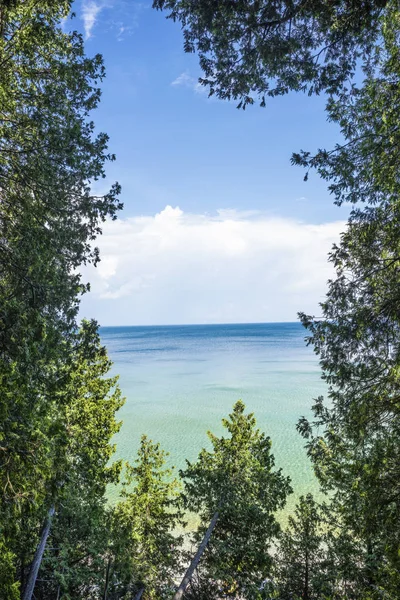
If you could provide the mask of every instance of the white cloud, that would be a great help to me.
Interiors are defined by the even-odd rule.
[[[187,72],[185,72],[180,75],[173,81],[172,81],[171,85],[176,86],[182,85],[187,86],[192,86],[192,85],[195,80],[190,76],[189,76]]]
[[[145,9],[149,9],[149,4],[137,1],[133,2],[128,0],[82,0],[81,11],[81,18],[83,23],[86,40],[92,37],[93,31],[98,22],[100,13],[104,11],[108,13],[103,19],[103,35],[106,31],[107,36],[111,32],[119,42],[124,40],[128,36],[138,27],[140,18]]]
[[[92,31],[95,24],[97,20],[99,13],[104,9],[104,4],[97,2],[94,0],[84,0],[82,7],[82,17],[86,39],[89,39],[92,35]]]
[[[97,269],[86,269],[83,276],[91,281],[92,293],[85,298],[82,314],[95,317],[104,325],[175,323],[236,322],[295,320],[297,311],[318,312],[318,302],[323,299],[327,280],[332,274],[332,268],[327,262],[327,254],[345,226],[345,222],[335,222],[317,225],[297,222],[289,219],[270,217],[254,212],[221,211],[214,216],[203,214],[187,214],[178,208],[167,207],[156,215],[127,218],[105,224],[103,236],[98,239],[102,260]]]
[[[207,93],[207,88],[200,84],[198,80],[191,76],[187,72],[183,72],[182,74],[178,76],[175,80],[171,82],[171,86],[183,86],[191,89],[197,93]]]
[[[124,34],[126,34],[130,29],[128,28],[124,25],[119,25],[119,27],[117,35],[117,39],[118,41],[122,41],[124,38]]]

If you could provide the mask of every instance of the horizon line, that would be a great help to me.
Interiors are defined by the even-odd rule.
[[[236,322],[214,323],[173,323],[151,324],[141,324],[111,325],[100,325],[99,323],[100,328],[112,327],[113,328],[138,327],[174,327],[215,326],[243,325],[259,325],[292,324],[297,324],[301,325],[301,321],[255,321],[253,322]]]

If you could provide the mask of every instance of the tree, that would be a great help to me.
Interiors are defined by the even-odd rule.
[[[0,541],[0,555],[1,559],[0,566],[0,589],[5,596],[10,600],[19,600],[20,596],[18,583],[16,580],[15,573],[14,556],[12,552],[8,550],[7,546],[1,538]]]
[[[308,450],[322,486],[334,495],[336,503],[341,506],[342,520],[346,526],[361,543],[363,556],[358,565],[367,593],[378,596],[384,592],[388,598],[397,597],[400,541],[399,519],[400,509],[399,466],[400,462],[399,359],[400,337],[399,288],[399,191],[397,174],[400,163],[398,151],[399,77],[399,11],[393,6],[383,24],[383,45],[377,56],[376,70],[371,72],[361,88],[341,96],[329,105],[331,118],[340,123],[346,141],[331,151],[320,150],[315,157],[305,153],[295,156],[296,162],[318,170],[328,182],[338,204],[349,201],[355,204],[347,229],[329,257],[336,270],[336,277],[329,284],[326,300],[322,304],[322,319],[302,314],[301,320],[310,333],[309,340],[320,359],[324,378],[329,386],[329,403],[320,397],[315,403],[313,424],[302,418],[299,428],[308,441]]]
[[[105,176],[104,163],[115,158],[107,152],[107,135],[94,136],[94,124],[87,118],[98,103],[101,94],[97,85],[104,76],[104,68],[99,54],[92,59],[85,57],[82,38],[76,33],[64,34],[58,23],[68,12],[71,3],[67,1],[29,0],[3,3],[1,14],[0,60],[1,64],[0,87],[1,106],[0,123],[0,171],[2,282],[3,304],[0,350],[11,355],[19,350],[19,328],[27,325],[20,317],[20,310],[28,312],[38,343],[47,325],[46,335],[69,332],[76,316],[78,296],[84,289],[75,270],[82,262],[98,262],[98,251],[90,244],[100,232],[100,223],[108,216],[113,218],[121,206],[117,199],[118,185],[103,196],[92,195],[90,183]]]
[[[131,597],[149,600],[170,597],[173,586],[173,578],[179,566],[181,537],[174,532],[182,523],[178,481],[172,477],[172,470],[165,467],[167,454],[145,436],[142,436],[136,462],[132,465],[126,464],[126,473],[121,492],[122,498],[112,511],[112,528],[111,543],[106,570],[108,579],[103,599],[125,598],[128,593]]]
[[[289,516],[288,525],[279,538],[277,555],[275,561],[275,575],[278,592],[277,596],[282,600],[291,600],[296,598],[304,600],[320,600],[331,596],[334,588],[328,574],[327,569],[326,535],[324,535],[323,520],[321,509],[310,493],[305,496],[301,496],[296,506],[294,516]]]
[[[37,538],[26,540],[27,523],[35,523],[38,531],[48,509],[46,503],[57,479],[57,460],[63,453],[66,438],[63,420],[70,374],[67,365],[78,343],[76,319],[80,295],[88,288],[82,284],[78,268],[82,263],[99,261],[93,242],[105,217],[114,218],[120,206],[117,197],[120,187],[116,185],[103,197],[91,192],[91,183],[105,176],[104,165],[114,157],[107,152],[107,135],[94,135],[94,125],[88,117],[101,98],[97,83],[105,76],[101,57],[86,58],[81,35],[63,33],[58,23],[70,10],[71,1],[16,0],[1,3],[0,11],[0,383],[2,392],[0,402],[0,450],[1,458],[0,527],[3,543],[0,560],[9,566],[10,556],[15,549],[19,568],[18,576],[23,588],[26,569],[24,555],[31,556]]]
[[[101,346],[97,323],[84,321],[80,330],[77,347],[69,366],[70,375],[63,402],[65,407],[62,418],[63,439],[59,441],[59,449],[56,478],[57,488],[55,497],[49,497],[48,502],[55,501],[56,512],[50,532],[48,547],[40,572],[40,581],[35,589],[35,597],[41,599],[68,596],[75,598],[90,598],[93,591],[101,589],[103,578],[103,562],[108,543],[106,486],[111,483],[117,483],[121,466],[120,461],[111,461],[116,447],[112,440],[122,424],[116,420],[116,413],[123,404],[116,377],[107,376],[111,367],[105,348]]]
[[[381,33],[380,44],[376,47],[373,61],[364,69],[364,80],[362,84],[348,83],[337,96],[329,99],[327,106],[327,115],[330,120],[339,125],[344,142],[329,150],[321,149],[314,155],[304,151],[293,156],[293,162],[309,169],[315,168],[321,177],[329,183],[329,189],[338,205],[347,202],[358,206],[353,212],[351,221],[363,219],[375,219],[379,214],[379,210],[391,204],[395,207],[399,191],[399,185],[396,175],[396,166],[399,162],[399,140],[398,121],[400,96],[398,87],[400,74],[399,56],[400,48],[399,32],[400,28],[400,15],[397,3],[389,3],[381,20]],[[360,203],[369,205],[369,211],[363,211],[360,207]],[[377,209],[377,216],[371,208]]]
[[[245,405],[238,400],[228,418],[221,421],[229,436],[220,438],[208,432],[213,451],[202,450],[196,463],[187,462],[187,468],[181,473],[185,486],[185,508],[198,514],[201,520],[200,526],[194,537],[194,543],[199,544],[214,517],[215,525],[200,563],[200,575],[205,585],[216,584],[219,595],[232,598],[254,598],[262,581],[270,572],[272,559],[268,551],[272,540],[279,533],[279,526],[275,518],[275,512],[284,506],[287,494],[291,491],[288,478],[284,477],[280,470],[274,470],[274,458],[271,452],[271,440],[257,429],[253,414],[245,414]]]
[[[101,585],[103,573],[103,559],[107,546],[108,536],[107,531],[106,486],[117,481],[120,469],[119,462],[110,462],[116,446],[110,441],[121,425],[114,416],[123,403],[117,383],[117,377],[107,377],[111,364],[104,349],[101,345],[96,322],[84,321],[78,334],[74,351],[66,356],[61,376],[65,382],[57,400],[58,414],[53,416],[53,428],[57,435],[56,452],[53,458],[52,478],[48,480],[41,504],[24,505],[19,518],[2,524],[16,574],[15,580],[27,598],[34,597],[43,600],[69,594],[73,597],[91,597],[90,593]]]
[[[221,1],[205,0],[194,2],[186,0],[154,0],[153,5],[156,9],[168,11],[168,18],[180,21],[183,31],[185,52],[198,52],[200,65],[204,75],[199,81],[209,88],[210,95],[215,94],[218,98],[240,100],[239,106],[243,107],[254,102],[254,96],[258,96],[265,106],[265,96],[273,96],[286,93],[290,90],[317,93],[325,90],[329,93],[336,93],[354,73],[359,60],[368,64],[380,35],[380,17],[391,2],[386,0],[369,0],[362,2],[343,0],[328,2],[321,0],[260,0]]]

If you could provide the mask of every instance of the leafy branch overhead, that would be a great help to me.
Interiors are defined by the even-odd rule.
[[[201,69],[204,74],[200,79],[201,84],[207,86],[210,94],[222,99],[239,100],[239,106],[244,108],[258,99],[264,106],[266,96],[276,96],[292,91],[305,91],[310,94],[323,92],[337,93],[355,72],[359,60],[366,64],[373,59],[375,47],[380,34],[380,18],[388,0],[368,0],[364,2],[345,0],[330,3],[323,0],[281,0],[274,2],[270,0],[241,0],[234,2],[230,0],[193,2],[189,0],[154,0],[153,7],[168,12],[168,17],[182,24],[185,52],[197,52]]]

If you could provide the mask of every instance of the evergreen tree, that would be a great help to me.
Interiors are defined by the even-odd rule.
[[[210,539],[200,559],[200,575],[206,586],[214,585],[216,595],[210,597],[256,598],[262,581],[270,572],[272,560],[269,550],[273,540],[280,530],[274,513],[284,506],[287,494],[291,491],[288,478],[284,477],[280,470],[274,470],[274,458],[271,452],[271,440],[256,428],[256,421],[253,414],[245,414],[245,405],[238,400],[228,418],[221,421],[230,436],[217,438],[213,433],[208,433],[212,446],[212,451],[202,450],[196,463],[187,462],[187,468],[181,473],[185,486],[185,508],[200,515],[201,523],[193,541],[198,545],[203,538],[206,530],[212,526]]]
[[[277,596],[282,600],[320,600],[331,597],[334,587],[329,580],[329,573],[327,569],[327,560],[326,539],[323,526],[323,516],[320,508],[310,493],[305,496],[301,496],[297,505],[293,516],[289,516],[288,526],[279,538],[278,549],[275,559],[275,576],[278,592]]]
[[[98,83],[104,75],[101,57],[86,58],[82,38],[78,33],[66,34],[61,29],[59,21],[68,14],[71,2],[64,0],[14,0],[0,4],[0,387],[0,452],[1,456],[0,487],[0,572],[10,569],[10,557],[14,554],[14,570],[23,590],[30,562],[37,543],[37,534],[50,508],[48,499],[58,496],[64,459],[68,436],[65,428],[71,373],[69,361],[74,358],[79,340],[76,320],[79,298],[86,288],[82,283],[78,268],[84,262],[98,262],[98,253],[92,244],[105,217],[114,218],[119,207],[117,184],[104,196],[95,196],[91,190],[92,182],[104,176],[104,164],[114,156],[108,154],[106,134],[94,135],[94,125],[89,118],[90,111],[99,103]]]
[[[400,504],[399,486],[400,474],[399,350],[400,346],[399,280],[399,189],[397,173],[400,164],[398,132],[400,57],[400,12],[394,5],[384,22],[382,47],[377,54],[375,71],[369,73],[362,87],[329,104],[331,118],[340,123],[346,142],[329,152],[321,149],[315,157],[305,153],[295,156],[296,162],[317,169],[328,182],[338,204],[348,201],[355,204],[348,227],[329,258],[336,269],[336,278],[330,282],[326,300],[322,305],[322,320],[301,314],[302,321],[310,333],[309,341],[319,356],[324,378],[329,386],[329,403],[322,397],[315,402],[313,424],[302,418],[299,428],[308,441],[308,450],[322,486],[333,495],[344,525],[360,543],[360,560],[355,567],[367,593],[374,597],[396,598],[399,585],[400,530],[399,526]]]
[[[3,540],[0,537],[0,555],[1,559],[0,564],[0,590],[1,592],[7,600],[19,600],[20,596],[19,591],[19,585],[16,579],[14,560],[14,555],[7,547]]]
[[[121,466],[120,462],[110,462],[115,449],[112,439],[121,426],[114,416],[123,403],[117,383],[117,377],[108,377],[111,364],[105,349],[101,345],[96,322],[83,321],[75,353],[69,366],[70,378],[63,402],[65,406],[62,419],[63,440],[59,444],[57,487],[55,496],[49,497],[48,504],[54,502],[56,511],[51,528],[46,551],[40,571],[40,580],[35,589],[35,598],[45,600],[57,597],[84,598],[99,598],[102,587],[104,571],[104,557],[108,545],[106,486],[111,483],[117,483]],[[35,535],[30,532],[31,540]]]
[[[126,464],[126,474],[122,485],[121,500],[112,511],[112,528],[111,543],[106,567],[107,575],[107,588],[103,597],[111,600],[128,597],[146,600],[153,600],[170,597],[173,589],[173,579],[179,567],[181,537],[173,532],[182,524],[178,481],[172,477],[172,470],[165,467],[167,454],[145,436],[142,437],[137,459],[134,465]]]

